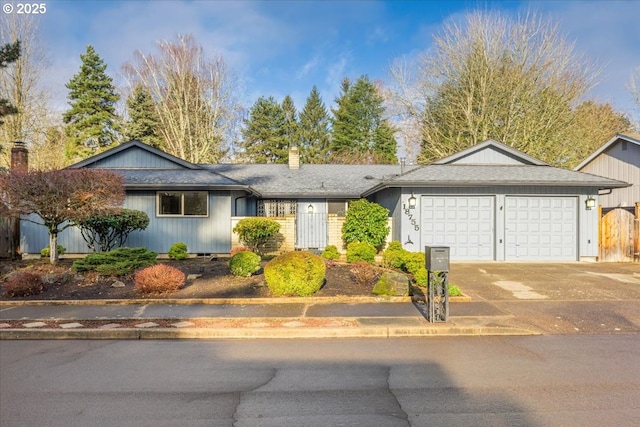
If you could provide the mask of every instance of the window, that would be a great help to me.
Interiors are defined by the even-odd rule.
[[[327,201],[328,207],[328,213],[337,215],[339,217],[345,217],[346,207],[347,209],[347,204],[346,200],[329,200]]]
[[[208,216],[208,192],[157,192],[157,216]]]
[[[297,204],[296,200],[289,200],[277,199],[275,200],[258,200],[257,210],[259,211],[257,216],[272,217],[280,217],[293,214],[296,214],[296,208]]]

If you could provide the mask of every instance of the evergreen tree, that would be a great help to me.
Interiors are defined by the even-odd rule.
[[[3,45],[0,49],[0,69],[4,69],[10,64],[18,60],[20,56],[20,42],[19,40],[13,43]],[[2,118],[6,115],[17,113],[17,109],[6,99],[0,97],[0,126],[3,122]]]
[[[299,125],[297,117],[297,112],[292,98],[287,94],[282,103],[282,110],[284,119],[283,128],[283,135],[288,146],[297,145],[299,144]]]
[[[342,93],[336,101],[337,107],[333,112],[333,129],[331,151],[337,159],[354,155],[361,158],[368,158],[375,162],[395,163],[396,157],[396,142],[393,136],[394,130],[390,123],[383,119],[384,108],[383,103],[383,98],[376,87],[366,76],[362,76],[352,85],[349,79],[345,78],[342,84]]]
[[[129,119],[126,125],[125,136],[128,140],[138,140],[146,144],[160,149],[161,143],[161,139],[158,133],[159,125],[159,120],[156,109],[155,103],[148,91],[141,85],[137,85],[127,101],[127,107]]]
[[[327,159],[330,144],[329,117],[325,106],[321,99],[316,86],[314,86],[300,115],[299,130],[299,137],[301,161],[304,163],[324,163]]]
[[[266,98],[260,97],[252,107],[250,113],[250,117],[244,121],[245,126],[242,132],[243,140],[240,145],[244,150],[246,160],[257,163],[285,163],[288,158],[288,150],[289,144],[285,136],[285,114],[281,105],[272,97]]]
[[[115,112],[115,104],[121,97],[116,93],[111,77],[104,73],[107,67],[91,45],[88,45],[85,54],[80,55],[82,62],[79,72],[65,85],[69,91],[68,97],[71,108],[63,114],[63,121],[68,125],[66,129],[69,140],[66,150],[66,155],[69,160],[76,161],[85,158],[115,143],[117,139],[117,126],[118,118]]]

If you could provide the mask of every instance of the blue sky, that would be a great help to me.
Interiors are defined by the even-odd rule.
[[[575,48],[603,67],[599,85],[591,95],[601,102],[611,102],[617,109],[640,118],[627,88],[633,68],[640,67],[640,1],[302,1],[199,1],[165,0],[99,1],[41,0],[47,4],[47,13],[41,17],[40,27],[49,52],[51,67],[46,76],[62,108],[66,108],[66,90],[63,85],[80,69],[80,55],[90,43],[108,65],[107,72],[119,83],[122,64],[132,59],[133,51],[154,52],[154,42],[163,39],[173,40],[176,34],[193,34],[209,55],[221,54],[243,85],[238,94],[242,104],[249,108],[259,96],[273,96],[280,101],[287,94],[292,96],[298,109],[302,107],[313,85],[317,86],[328,108],[332,105],[344,77],[356,78],[362,74],[388,83],[388,65],[399,56],[411,57],[430,48],[432,33],[440,31],[443,21],[479,7],[513,13],[532,8],[557,20],[563,33],[577,44]]]

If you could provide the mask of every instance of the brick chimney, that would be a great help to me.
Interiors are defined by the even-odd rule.
[[[11,150],[11,168],[16,171],[27,172],[28,170],[28,151],[24,142],[15,142]]]
[[[288,161],[289,169],[294,170],[295,170],[299,169],[300,165],[300,158],[299,151],[297,146],[291,146],[289,150],[288,157]]]
[[[15,142],[11,150],[11,169],[17,171],[24,172],[24,173],[28,172],[28,151],[25,142]],[[12,259],[21,259],[20,246],[21,235],[20,224],[20,218],[16,218],[12,219],[10,249]]]

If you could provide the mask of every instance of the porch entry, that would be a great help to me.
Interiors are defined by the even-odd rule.
[[[298,205],[296,216],[296,249],[323,249],[327,246],[328,236],[327,218],[326,207],[326,203],[314,201],[301,201]]]

